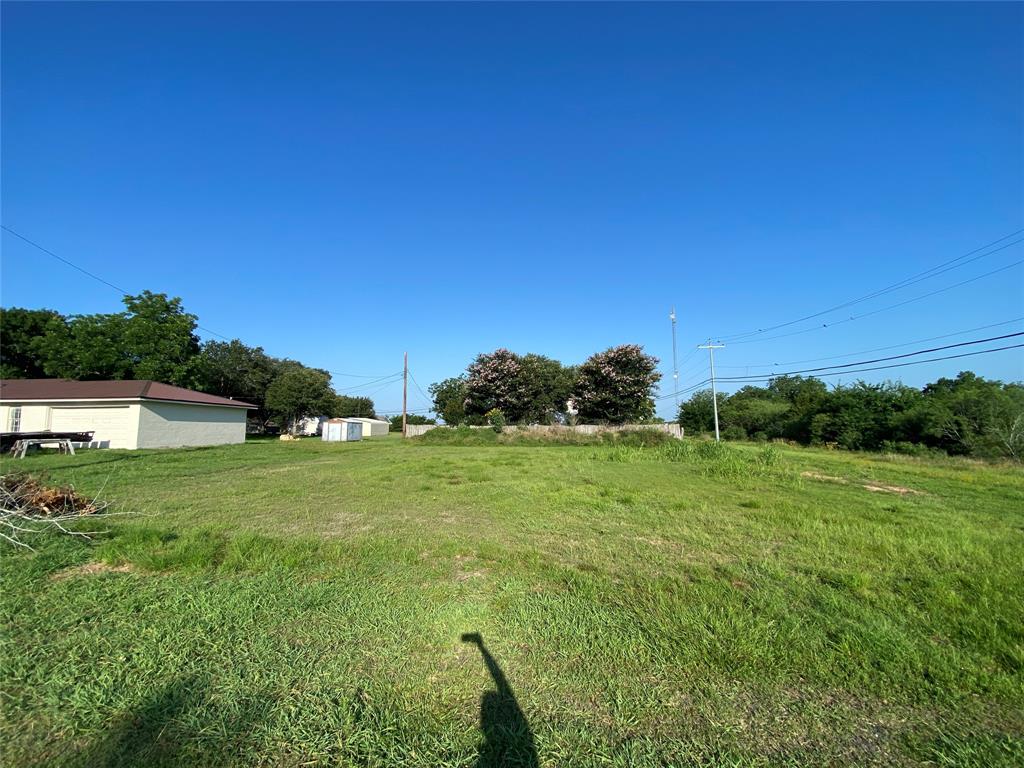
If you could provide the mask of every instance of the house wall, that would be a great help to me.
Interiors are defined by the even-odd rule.
[[[4,432],[12,431],[11,414],[12,409],[20,405],[21,409],[21,423],[18,431],[24,432],[31,431],[43,431],[48,429],[49,409],[46,405],[33,405],[14,403],[5,403],[0,406],[0,429]]]
[[[140,409],[138,448],[155,448],[220,445],[244,442],[246,427],[246,408],[197,405],[151,401],[144,401]]]
[[[131,449],[138,447],[138,430],[140,407],[138,403],[106,402],[102,404],[85,402],[62,401],[45,403],[34,402],[28,403],[6,402],[0,405],[0,427],[5,431],[10,431],[11,409],[21,406],[21,423],[19,431],[93,431],[93,445],[100,447]]]

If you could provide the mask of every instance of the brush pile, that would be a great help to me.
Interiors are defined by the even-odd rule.
[[[71,486],[49,486],[39,479],[24,473],[10,473],[0,476],[0,538],[16,546],[32,549],[22,538],[22,534],[33,534],[53,529],[65,534],[89,538],[95,532],[70,529],[65,525],[84,517],[103,515],[110,503],[88,498],[80,494]]]

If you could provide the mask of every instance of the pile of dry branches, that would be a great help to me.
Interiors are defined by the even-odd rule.
[[[74,530],[66,526],[82,517],[104,515],[109,507],[109,503],[87,498],[76,492],[72,486],[49,486],[26,473],[12,473],[0,476],[0,538],[16,546],[33,549],[22,540],[22,535],[38,533],[50,529],[66,534],[88,538],[98,532]]]

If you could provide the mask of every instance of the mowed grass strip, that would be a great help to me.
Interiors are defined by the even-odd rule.
[[[532,765],[1018,765],[1024,760],[1024,476],[1018,467],[753,446],[667,448],[605,445],[438,444],[390,439],[352,444],[253,442],[242,446],[174,451],[97,451],[5,463],[113,500],[125,511],[94,544],[51,537],[33,539],[36,553],[3,552],[3,762],[12,765],[306,765],[413,766]],[[477,632],[510,689],[501,689],[477,647],[460,639]]]

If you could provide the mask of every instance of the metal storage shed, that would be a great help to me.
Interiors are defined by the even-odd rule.
[[[350,441],[358,441],[362,439],[363,433],[363,425],[359,420],[342,418],[336,418],[327,420],[323,423],[321,436],[323,441],[327,442]]]

